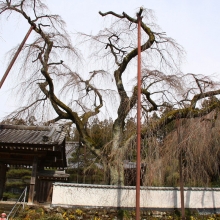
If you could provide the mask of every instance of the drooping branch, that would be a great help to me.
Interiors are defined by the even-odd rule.
[[[44,98],[38,99],[34,101],[30,104],[27,106],[21,108],[11,113],[10,115],[12,115],[12,118],[16,118],[20,116],[21,113],[31,108],[31,107],[39,105],[41,102],[46,100],[48,98],[46,97]]]

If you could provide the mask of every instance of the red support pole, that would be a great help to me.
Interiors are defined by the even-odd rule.
[[[142,19],[141,14],[143,9],[141,8],[139,13],[137,14],[138,28],[138,64],[137,83],[138,87],[137,94],[138,99],[137,102],[137,152],[136,171],[136,220],[140,220],[140,182],[141,174],[140,170],[141,164],[141,153],[140,155],[141,147],[141,21]]]
[[[23,40],[15,54],[8,67],[6,71],[1,80],[0,84],[0,88],[1,88],[6,78],[12,67],[20,52],[25,43],[31,32],[33,28],[33,26],[31,26],[29,30]]]

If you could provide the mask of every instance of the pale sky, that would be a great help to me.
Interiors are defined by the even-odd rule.
[[[186,59],[181,69],[185,73],[191,72],[197,74],[203,74],[207,75],[216,74],[220,74],[220,64],[219,60],[220,44],[220,0],[109,0],[47,0],[46,2],[52,14],[59,14],[67,24],[67,29],[73,33],[77,31],[88,33],[96,33],[104,24],[104,19],[98,13],[98,11],[106,12],[111,10],[117,13],[121,13],[124,11],[129,14],[135,16],[135,14],[141,6],[154,10],[157,21],[162,30],[166,32],[168,36],[173,38],[186,50]],[[25,20],[13,19],[9,18],[8,22],[0,20],[0,78],[2,77],[7,67],[4,57],[5,53],[13,47],[19,44],[22,40],[29,28]],[[14,108],[19,106],[19,103],[16,103],[14,97],[17,95],[9,93],[10,85],[16,83],[13,80],[13,76],[9,74],[0,92],[0,119]]]

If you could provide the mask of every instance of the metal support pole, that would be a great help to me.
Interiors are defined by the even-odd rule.
[[[27,186],[26,186],[23,200],[23,210],[25,205],[26,200],[27,188]]]
[[[143,8],[140,8],[140,10],[138,14],[137,13],[138,29],[138,57],[137,84],[138,87],[137,92],[137,116],[137,152],[136,171],[136,220],[140,220],[140,180],[141,174],[140,169],[141,161],[141,157],[140,153],[141,149],[141,21],[142,19],[141,14],[143,10]]]
[[[31,26],[23,40],[20,45],[15,54],[8,67],[6,71],[1,80],[0,84],[0,88],[1,88],[6,78],[12,67],[20,52],[25,43],[31,32],[33,28],[33,26]]]

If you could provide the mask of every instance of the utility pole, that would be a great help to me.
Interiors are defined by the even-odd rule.
[[[138,87],[137,92],[137,151],[136,170],[136,220],[140,220],[140,181],[141,173],[140,169],[141,165],[141,154],[140,156],[141,148],[141,25],[142,19],[141,15],[143,10],[142,6],[137,14],[138,30],[138,62],[137,67],[138,65],[137,76],[137,83]]]

